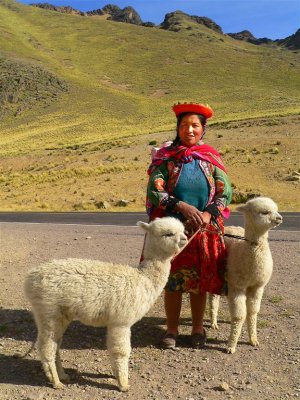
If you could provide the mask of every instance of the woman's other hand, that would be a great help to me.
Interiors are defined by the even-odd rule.
[[[201,227],[205,226],[210,223],[211,219],[211,215],[210,213],[206,211],[202,212],[197,209],[197,208],[182,201],[180,201],[176,206],[176,210],[183,214],[186,219],[189,220],[194,228],[198,229]]]
[[[211,220],[211,214],[209,212],[205,211],[201,213],[204,226],[205,225],[206,225],[210,224]]]

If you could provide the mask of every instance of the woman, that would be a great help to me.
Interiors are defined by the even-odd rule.
[[[215,149],[203,143],[202,139],[205,133],[206,122],[213,114],[211,107],[196,103],[185,104],[179,104],[172,106],[177,118],[177,134],[174,142],[169,142],[155,153],[148,171],[149,177],[147,192],[147,211],[152,221],[155,217],[172,216],[181,220],[185,223],[189,237],[200,230],[181,253],[172,261],[170,275],[165,290],[165,308],[167,320],[167,330],[162,342],[164,348],[174,348],[176,344],[182,300],[182,293],[189,293],[192,319],[192,327],[191,338],[193,347],[203,347],[206,341],[206,336],[203,323],[206,301],[206,291],[218,294],[222,291],[224,281],[225,247],[222,235],[224,232],[223,215],[228,212],[227,206],[231,200],[231,185],[219,154]]]

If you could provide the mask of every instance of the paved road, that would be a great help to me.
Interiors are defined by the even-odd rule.
[[[0,222],[38,223],[69,224],[92,225],[104,225],[127,226],[134,226],[138,220],[146,221],[148,220],[147,215],[141,212],[122,212],[118,213],[106,212],[76,212],[60,213],[38,212],[0,212]],[[294,212],[282,212],[283,223],[276,229],[288,231],[300,231],[300,213]],[[243,218],[240,213],[232,212],[230,218],[224,223],[227,225],[243,225]]]

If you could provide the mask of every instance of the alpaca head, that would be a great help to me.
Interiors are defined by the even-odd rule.
[[[282,223],[282,216],[278,212],[278,208],[276,204],[272,199],[265,197],[258,197],[247,201],[246,204],[237,207],[236,210],[242,212],[245,218],[245,223],[249,225],[249,224],[257,230],[263,232],[275,227]]]
[[[187,243],[187,238],[184,232],[184,226],[180,221],[172,217],[165,217],[156,219],[148,224],[140,221],[136,224],[146,231],[146,236],[144,250],[144,258],[168,258],[177,254]]]

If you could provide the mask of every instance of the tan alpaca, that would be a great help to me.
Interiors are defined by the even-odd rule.
[[[234,353],[240,336],[243,323],[247,319],[248,332],[250,344],[254,346],[260,345],[257,338],[257,316],[260,310],[260,306],[265,286],[270,280],[273,268],[273,262],[271,253],[268,242],[268,231],[278,225],[282,222],[282,218],[274,201],[266,197],[260,197],[249,200],[245,205],[238,206],[236,210],[242,212],[244,216],[244,229],[240,227],[226,227],[225,233],[243,236],[247,240],[242,240],[234,238],[225,237],[225,242],[228,250],[227,267],[228,295],[228,301],[231,318],[231,330],[227,346],[227,353]],[[219,303],[219,296],[215,295],[209,295],[210,307],[211,327],[218,329],[217,318]]]

